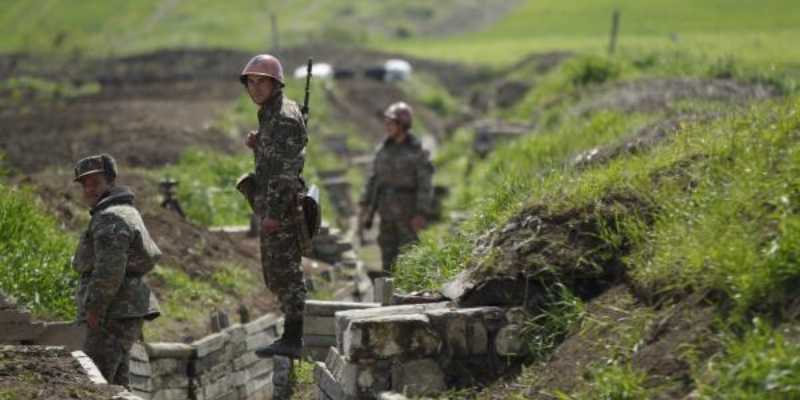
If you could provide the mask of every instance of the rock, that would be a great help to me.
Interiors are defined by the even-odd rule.
[[[401,394],[394,392],[383,392],[378,395],[378,400],[409,400],[408,398]]]
[[[153,394],[151,400],[185,400],[189,398],[189,393],[188,389],[167,389],[163,390],[159,390]]]
[[[337,400],[346,400],[355,399],[355,397],[345,393],[330,371],[326,367],[322,362],[315,362],[314,378],[319,390],[329,398]]]
[[[63,346],[69,350],[81,350],[86,336],[86,325],[63,321],[64,322],[49,322],[44,324],[44,330],[36,339],[36,345],[52,345]]]
[[[197,357],[201,358],[222,348],[229,341],[229,335],[224,332],[220,332],[205,337],[191,344],[196,348],[197,353]]]
[[[100,385],[104,385],[108,384],[107,380],[103,376],[91,358],[82,351],[75,351],[71,353],[71,354],[74,359],[77,360],[79,364],[84,371],[87,376],[92,383]]]
[[[326,347],[336,346],[336,336],[318,335],[309,335],[303,337],[304,342],[304,346],[319,347]]]
[[[383,306],[387,306],[392,305],[393,300],[394,284],[394,280],[391,278],[379,278],[374,281],[375,286],[374,287],[375,292],[374,297],[376,301],[380,302]]]
[[[411,314],[409,315],[401,315],[381,316],[355,320],[350,323],[343,337],[343,355],[352,361],[365,360],[387,359],[400,356],[417,358],[433,355],[439,352],[442,342],[438,335],[430,326],[428,317],[422,314]]]
[[[181,343],[173,343],[156,342],[145,344],[145,348],[150,359],[169,358],[188,359],[192,356],[194,349],[192,346]]]
[[[128,391],[124,391],[112,397],[112,400],[143,400],[142,398]]]
[[[445,375],[437,363],[431,359],[423,359],[407,362],[399,365],[392,368],[392,390],[406,394],[415,397],[435,394],[446,390]]]
[[[314,316],[308,315],[304,316],[303,333],[304,336],[308,335],[325,336],[331,336],[335,338],[335,320],[333,316]]]
[[[505,356],[524,356],[527,352],[527,348],[526,343],[522,334],[522,329],[520,325],[510,324],[500,329],[495,339],[495,349],[498,355]]]
[[[189,363],[188,359],[177,359],[164,358],[160,359],[156,359],[149,361],[153,376],[159,376],[176,374],[183,375],[187,374]]]
[[[503,310],[496,307],[479,307],[466,309],[443,309],[431,310],[426,313],[435,329],[444,340],[447,353],[454,357],[465,357],[473,355],[484,355],[488,353],[489,343],[489,330],[487,326],[498,325],[503,318]]]
[[[356,363],[340,355],[335,348],[331,348],[326,358],[325,367],[345,397],[374,398],[375,394],[390,388],[391,383],[390,362],[384,361],[366,363]],[[335,399],[338,398],[326,391],[327,395]]]
[[[312,316],[333,317],[337,311],[341,311],[367,309],[380,307],[382,304],[374,303],[364,303],[354,302],[332,301],[307,300],[305,304],[304,315]]]
[[[274,335],[275,326],[283,324],[282,320],[283,319],[274,314],[267,314],[245,325],[244,326],[245,330],[248,335],[252,335],[252,334],[265,331]]]
[[[449,304],[445,302],[437,303],[410,305],[400,306],[378,307],[360,310],[340,311],[336,313],[335,317],[337,344],[341,351],[343,343],[344,332],[348,327],[352,321],[360,319],[370,318],[384,316],[392,316],[425,313],[428,310],[440,308],[446,308]]]
[[[442,292],[444,296],[456,302],[462,307],[495,306],[505,307],[522,305],[525,301],[525,295],[527,291],[527,280],[521,277],[499,276],[478,280],[471,277],[469,271],[465,271],[443,286]]]

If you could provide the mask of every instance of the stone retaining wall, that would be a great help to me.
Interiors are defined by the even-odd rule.
[[[469,386],[487,382],[500,374],[514,357],[524,354],[509,351],[521,349],[520,331],[506,310],[497,307],[453,308],[449,302],[427,304],[381,307],[335,312],[336,345],[330,348],[325,361],[316,363],[314,375],[318,390],[318,399],[325,400],[373,399],[389,396],[386,392],[402,393],[413,397],[434,395],[453,387]]]
[[[259,400],[272,398],[273,359],[259,359],[254,352],[256,348],[270,344],[282,333],[282,319],[270,314],[244,325],[236,324],[218,333],[212,334],[190,344],[172,343],[150,343],[135,346],[131,358],[130,366],[133,392],[144,399],[159,400]]]

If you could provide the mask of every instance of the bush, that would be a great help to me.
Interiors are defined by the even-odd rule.
[[[69,236],[60,230],[54,218],[41,209],[33,194],[26,189],[19,189],[0,183],[0,289],[29,307],[37,316],[69,319],[74,317],[75,313],[73,295],[77,280],[77,276],[70,266],[70,260],[77,243]]]
[[[592,56],[590,57],[583,57],[569,62],[565,67],[567,76],[572,84],[577,87],[587,86],[593,84],[600,84],[618,78],[622,71],[621,66],[615,62],[607,58]]]

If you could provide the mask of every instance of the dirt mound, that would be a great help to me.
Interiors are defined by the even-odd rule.
[[[659,387],[660,399],[681,399],[693,390],[689,376],[690,362],[685,349],[691,345],[698,360],[705,360],[719,350],[717,345],[706,340],[712,331],[713,317],[712,308],[696,299],[687,299],[680,302],[655,308],[641,303],[623,284],[610,289],[587,304],[582,325],[562,342],[549,359],[529,367],[523,375],[524,382],[533,383],[522,391],[519,384],[497,383],[484,392],[491,394],[491,399],[504,399],[514,395],[532,399],[553,399],[558,392],[568,394],[590,390],[588,386],[593,374],[601,373],[603,368],[629,362],[636,370],[647,374],[649,378],[644,386],[648,388]]]
[[[474,255],[477,262],[444,288],[444,294],[464,306],[493,305],[507,306],[524,304],[532,308],[540,306],[548,289],[557,284],[563,284],[581,298],[589,299],[601,293],[608,287],[624,278],[622,259],[628,250],[625,242],[613,245],[602,239],[603,231],[615,226],[615,222],[626,215],[634,213],[645,216],[650,214],[650,206],[642,200],[621,194],[579,209],[574,209],[556,213],[550,212],[546,206],[536,206],[520,213],[503,226],[489,232],[476,243]]]
[[[0,350],[0,397],[10,399],[29,399],[52,400],[72,399],[93,400],[108,400],[125,389],[119,386],[93,384],[84,373],[79,363],[65,350],[57,348],[48,348],[32,346],[2,346]]]
[[[640,153],[648,150],[667,139],[679,131],[681,127],[690,124],[705,122],[718,118],[721,114],[708,112],[709,113],[694,113],[680,114],[648,125],[639,129],[632,135],[617,143],[588,150],[575,157],[571,162],[572,166],[579,168],[585,168],[606,163],[620,156]]]
[[[615,110],[628,113],[637,112],[658,112],[672,109],[678,102],[691,100],[704,101],[716,101],[741,104],[746,102],[778,96],[780,92],[774,87],[761,84],[747,84],[728,79],[674,78],[669,79],[646,79],[627,82],[616,83],[608,87],[602,87],[595,90],[595,94],[589,94],[589,100],[580,103],[571,110],[575,114],[585,114],[602,110]]]

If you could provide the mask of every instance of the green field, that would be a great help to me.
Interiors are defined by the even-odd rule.
[[[258,50],[272,47],[273,41],[271,15],[277,16],[280,46],[290,46],[312,41],[324,40],[342,45],[360,43],[380,37],[394,35],[401,31],[414,36],[417,31],[436,26],[449,16],[449,9],[469,3],[480,3],[476,0],[442,0],[435,3],[423,0],[389,1],[296,0],[292,1],[231,0],[224,2],[205,0],[190,1],[170,0],[109,0],[100,2],[87,0],[4,0],[0,9],[0,52],[33,51],[70,53],[76,51],[96,56],[147,51],[159,48],[176,47],[219,47]]]
[[[211,1],[143,0],[134,2],[118,0],[94,1],[45,0],[38,2],[22,0],[5,0],[0,11],[0,52],[29,51],[81,52],[96,55],[139,52],[168,47],[221,47],[254,50],[269,48],[272,43],[270,14],[277,14],[282,45],[294,45],[321,38],[341,44],[365,43],[373,47],[434,58],[499,65],[508,64],[533,51],[564,50],[601,52],[607,49],[612,10],[621,11],[620,51],[679,49],[712,57],[734,56],[745,60],[800,65],[800,47],[794,45],[800,37],[800,8],[794,0],[646,0],[584,0],[572,2],[549,0],[525,0],[513,12],[481,32],[437,37],[416,35],[416,30],[435,24],[447,16],[459,1],[449,0],[433,4],[421,0],[371,2],[362,0],[347,2],[341,0],[277,2],[249,0]],[[410,38],[398,39],[395,33],[400,29],[407,31]]]
[[[379,46],[408,52],[415,55],[494,64],[508,64],[533,51],[566,50],[597,52],[607,51],[612,13],[615,8],[621,12],[620,36],[618,46],[621,51],[657,50],[666,48],[681,49],[711,56],[735,56],[746,60],[800,64],[800,48],[794,45],[800,37],[800,8],[793,0],[697,0],[586,0],[571,2],[551,0],[530,0],[524,5],[491,28],[481,32],[437,40],[386,41]]]

